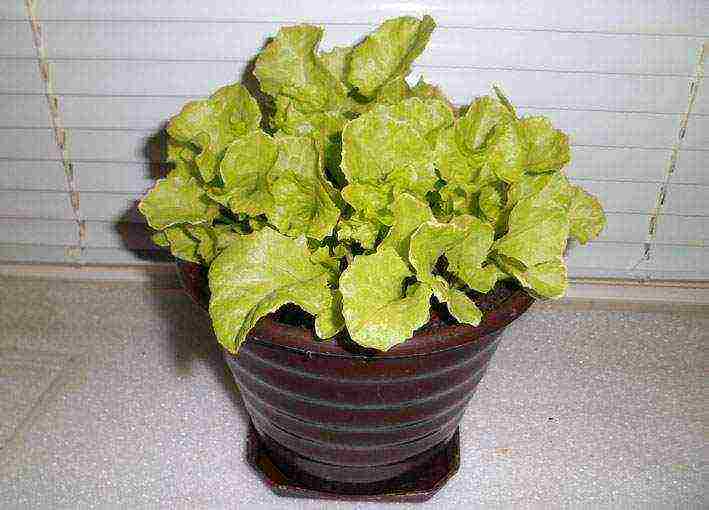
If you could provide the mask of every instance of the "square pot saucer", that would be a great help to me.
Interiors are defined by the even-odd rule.
[[[319,479],[313,476],[285,466],[279,465],[273,460],[264,441],[260,437],[251,423],[248,434],[246,460],[259,474],[270,489],[278,496],[349,501],[401,502],[423,502],[428,500],[446,484],[458,471],[460,464],[460,452],[459,429],[444,443],[435,447],[430,451],[428,460],[414,469],[393,479],[381,482],[371,483],[349,484]]]

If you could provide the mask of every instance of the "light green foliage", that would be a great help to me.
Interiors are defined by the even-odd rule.
[[[327,71],[334,77],[342,83],[346,83],[346,74],[348,62],[352,52],[352,48],[346,47],[336,47],[331,50],[320,54],[320,60]]]
[[[365,183],[390,189],[397,193],[408,192],[423,198],[428,191],[432,190],[437,180],[433,163],[433,156],[428,143],[420,130],[422,125],[434,125],[436,121],[428,122],[423,116],[430,114],[431,110],[425,108],[413,115],[402,118],[400,109],[390,106],[378,106],[378,107],[349,122],[343,130],[342,167],[344,174],[350,183]],[[421,101],[416,98],[406,101]]]
[[[567,276],[563,258],[569,235],[583,244],[599,235],[606,223],[599,200],[569,182],[562,169],[570,160],[569,139],[544,117],[521,117],[497,86],[492,94],[474,99],[467,108],[456,109],[438,88],[420,79],[413,88],[405,81],[415,58],[422,53],[436,24],[429,16],[388,19],[356,46],[319,51],[323,29],[303,24],[280,29],[256,59],[254,71],[266,99],[263,123],[259,106],[242,85],[222,87],[206,100],[189,102],[168,126],[167,158],[173,168],[167,179],[160,179],[138,206],[156,232],[154,243],[169,248],[176,257],[210,266],[211,314],[218,340],[234,353],[259,319],[288,302],[315,316],[315,333],[325,340],[346,328],[355,343],[385,351],[404,341],[429,320],[430,298],[435,295],[459,322],[477,326],[484,316],[468,296],[491,291],[499,280],[515,279],[536,297],[559,298],[566,290]]]
[[[311,176],[301,176],[293,173],[289,173],[279,178],[273,187],[275,206],[269,217],[278,230],[288,235],[295,236],[304,234],[315,239],[321,239],[330,234],[340,215],[339,211],[321,185]]]
[[[561,210],[552,208],[534,208],[529,198],[517,203],[510,216],[508,233],[495,243],[495,250],[528,266],[561,257],[565,248],[569,232],[568,214]]]
[[[323,162],[312,140],[304,137],[279,137],[278,141],[279,147],[279,156],[273,172],[275,181],[272,187],[274,206],[268,217],[280,232],[295,237],[304,234],[319,241],[331,233],[341,213],[332,200],[325,185],[325,178],[321,167]]]
[[[455,307],[451,307],[451,311],[458,320],[470,322],[471,317],[478,317],[477,324],[480,316],[479,311],[475,312],[468,306],[464,307],[461,295],[441,276],[433,273],[440,256],[445,256],[448,261],[448,270],[457,275],[465,282],[469,277],[481,270],[481,265],[487,256],[493,241],[493,230],[491,226],[469,215],[455,217],[450,223],[440,223],[436,221],[430,221],[423,224],[412,234],[410,245],[409,258],[419,280],[429,285],[438,299],[443,302],[455,301]],[[461,317],[457,316],[456,311],[462,313]]]
[[[404,279],[412,275],[405,263],[392,248],[385,248],[374,254],[359,256],[344,272],[340,280],[340,289],[343,299],[343,312],[349,333],[353,340],[362,346],[385,350],[410,338],[415,330],[427,322],[429,317],[429,302],[431,290],[422,284],[413,284],[405,290]]]
[[[169,247],[169,241],[166,235],[165,231],[159,231],[154,234],[151,237],[152,242],[156,245],[160,247]]]
[[[492,134],[498,126],[512,122],[513,118],[504,106],[498,101],[488,96],[484,96],[475,100],[466,111],[465,115],[461,117],[456,127],[456,136],[461,146],[469,152],[473,152],[484,148],[488,143]]]
[[[468,270],[468,268],[463,268],[461,278],[470,288],[482,293],[486,293],[493,289],[498,280],[505,279],[508,275],[501,270],[495,263],[491,262],[479,268],[476,268],[472,270]]]
[[[428,83],[422,78],[420,78],[416,85],[411,89],[411,93],[414,97],[418,97],[422,99],[438,99],[446,103],[450,106],[452,106],[449,99],[445,95],[437,86]]]
[[[454,117],[452,109],[448,104],[438,99],[421,99],[416,97],[412,97],[392,104],[387,110],[390,115],[401,122],[410,124],[416,131],[428,141],[431,148],[433,148],[439,133],[444,129],[453,125],[454,121]]]
[[[154,241],[159,234],[158,240],[161,246],[169,247],[174,257],[193,262],[209,265],[216,256],[227,246],[240,238],[244,234],[233,230],[233,225],[220,224],[212,226],[205,224],[192,225],[188,223],[169,227],[154,236]]]
[[[484,218],[494,226],[497,225],[503,211],[504,205],[504,189],[498,185],[487,185],[480,190],[478,200],[478,206]]]
[[[201,261],[198,254],[199,241],[190,235],[185,227],[181,225],[168,227],[164,232],[173,255],[181,259],[193,262],[200,263]]]
[[[536,178],[523,185],[523,189],[515,192],[516,203],[510,212],[508,233],[494,244],[495,253],[503,256],[504,270],[519,280],[526,287],[543,297],[560,297],[566,289],[566,271],[562,258],[570,231],[570,207],[573,190],[563,174],[557,174],[543,179]]]
[[[559,170],[570,162],[570,153],[568,136],[559,130],[554,129],[550,121],[543,117],[530,117],[519,120],[520,125],[524,134],[527,152],[525,166],[526,171],[535,173]]]
[[[541,263],[528,268],[524,277],[529,282],[529,286],[539,297],[555,299],[561,297],[565,294],[568,284],[566,267],[561,259],[557,259]]]
[[[327,300],[317,316],[315,322],[315,331],[317,336],[322,339],[327,339],[334,336],[345,328],[345,319],[342,313],[342,296],[339,290],[335,290],[330,292]]]
[[[393,80],[404,77],[409,73],[411,64],[424,50],[435,27],[435,23],[430,16],[425,16],[420,20],[413,17],[402,17],[389,20],[385,22],[359,45],[352,52],[348,81],[365,97],[373,97],[381,86]]]
[[[317,240],[330,234],[339,217],[339,211],[328,194],[321,167],[322,161],[313,140],[307,137],[280,136],[273,138],[259,130],[236,140],[230,146],[221,164],[221,172],[227,204],[232,211],[254,215],[265,214],[281,233],[294,237],[304,234]]]
[[[205,181],[211,181],[215,174],[220,159],[228,144],[236,138],[258,128],[261,120],[261,113],[257,103],[242,85],[236,84],[220,88],[207,100],[188,102],[179,114],[172,118],[167,128],[169,135],[176,141],[183,144],[192,144],[202,149],[195,161]]]
[[[361,213],[357,213],[348,219],[341,219],[337,227],[338,233],[338,240],[348,242],[355,241],[359,243],[364,249],[369,250],[373,249],[376,240],[384,226],[377,220],[368,219]]]
[[[219,213],[218,206],[207,195],[197,179],[193,177],[185,178],[174,171],[167,178],[158,180],[156,184],[139,204],[139,210],[146,218],[150,226],[155,229],[161,230],[173,225],[184,223],[199,224],[197,223],[211,222]]]
[[[490,142],[490,146],[486,154],[486,161],[492,171],[499,179],[508,183],[512,183],[520,180],[524,174],[526,163],[526,152],[522,130],[518,122],[512,121],[497,126]]]
[[[273,197],[271,193],[271,185],[274,179],[269,175],[279,155],[278,144],[273,138],[260,131],[255,131],[234,141],[229,147],[220,166],[220,170],[229,207],[233,212],[242,212],[252,215],[266,214],[272,211],[274,204]]]
[[[591,195],[581,188],[577,186],[572,186],[573,192],[569,211],[570,229],[570,235],[579,241],[580,243],[585,244],[591,239],[597,237],[606,225],[606,220],[601,203],[597,198]]]
[[[456,289],[450,289],[446,297],[447,304],[451,313],[459,322],[469,324],[476,326],[481,322],[483,316],[479,308],[462,292]]]
[[[342,198],[348,203],[365,218],[379,221],[387,225],[391,225],[392,221],[392,212],[388,209],[392,201],[391,192],[388,188],[366,183],[354,183],[346,186],[342,191]]]
[[[256,60],[254,71],[263,91],[274,97],[285,96],[294,101],[299,110],[306,113],[325,110],[344,102],[346,97],[346,88],[336,77],[332,75],[325,64],[317,57],[317,48],[324,32],[321,28],[310,25],[298,25],[281,28],[276,36],[265,48]],[[333,64],[332,59],[328,59],[331,69]]]
[[[305,238],[294,239],[284,236],[269,228],[243,237],[240,241],[230,245],[212,262],[209,272],[210,290],[212,294],[210,305],[210,313],[217,338],[223,346],[232,352],[236,352],[248,333],[260,318],[287,303],[295,303],[308,312],[316,316],[332,307],[332,293],[328,285],[329,272],[322,266],[311,261]]]
[[[409,257],[409,248],[411,236],[422,223],[435,220],[428,204],[408,194],[402,194],[392,203],[393,223],[386,237],[382,242],[381,248],[392,247],[406,261]]]

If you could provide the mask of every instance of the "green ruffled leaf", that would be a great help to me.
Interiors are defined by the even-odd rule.
[[[586,243],[599,235],[606,225],[606,219],[600,201],[578,186],[572,186],[573,192],[569,211],[570,231],[570,235],[576,239],[582,244]]]
[[[526,156],[525,170],[532,173],[538,173],[559,170],[570,162],[570,152],[568,136],[561,131],[554,129],[549,119],[542,117],[530,117],[521,119],[519,123],[525,142],[527,155]]]
[[[560,258],[558,259],[538,264],[529,268],[525,274],[525,278],[529,284],[530,289],[539,296],[544,298],[555,299],[563,297],[568,286],[567,272],[566,267]]]
[[[488,96],[484,96],[475,100],[466,111],[465,115],[457,120],[455,126],[442,132],[436,144],[436,163],[442,178],[449,183],[456,184],[470,191],[474,191],[495,179],[495,174],[500,178],[508,173],[516,171],[516,167],[510,170],[509,165],[519,165],[515,158],[506,159],[508,149],[514,149],[517,153],[522,150],[514,136],[515,131],[512,127],[514,119],[500,102]]]
[[[334,336],[345,328],[345,320],[342,311],[342,296],[339,290],[330,292],[330,301],[322,308],[315,321],[315,327],[316,335],[322,339],[327,339]]]
[[[417,128],[425,119],[417,120],[410,118],[404,121],[389,106],[379,106],[373,110],[348,123],[343,130],[342,170],[350,183],[363,183],[390,188],[396,194],[408,192],[423,198],[428,191],[433,190],[437,177],[434,170],[432,154],[428,143]]]
[[[503,92],[497,85],[493,85],[493,90],[497,98],[500,102],[514,119],[517,119],[518,117],[515,109],[507,97]]]
[[[344,272],[340,280],[340,288],[343,298],[343,313],[351,338],[360,345],[385,351],[411,337],[413,332],[428,321],[431,290],[426,285],[418,284],[410,285],[404,292],[404,279],[412,275],[406,264],[392,248],[385,248],[372,255],[354,257],[354,261]]]
[[[437,99],[442,101],[452,107],[452,103],[440,89],[439,87],[428,83],[423,80],[423,78],[420,78],[416,85],[411,90],[411,94],[415,97],[423,99]]]
[[[218,246],[217,235],[213,228],[200,225],[186,227],[190,235],[198,241],[197,254],[202,262],[208,265],[216,256],[218,252]]]
[[[558,299],[564,295],[568,286],[567,271],[563,261],[559,258],[540,263],[530,267],[526,268],[515,261],[511,259],[503,258],[497,258],[497,261],[505,272],[516,278],[521,284],[535,295],[541,298]]]
[[[346,202],[350,204],[362,216],[371,220],[375,220],[390,226],[393,220],[392,213],[389,208],[392,201],[390,190],[384,187],[380,187],[369,184],[352,183],[346,186],[342,191],[342,196]]]
[[[220,160],[226,148],[234,139],[259,128],[261,117],[261,112],[255,100],[241,84],[235,84],[218,89],[208,100],[193,101],[186,104],[178,115],[172,118],[167,128],[168,133],[177,142],[183,144],[193,144],[202,150],[194,160],[201,173],[203,179],[208,182],[214,178]],[[169,153],[169,157],[180,157],[184,159],[184,150],[173,156]]]
[[[162,230],[170,226],[183,223],[189,223],[194,224],[210,222],[219,215],[219,206],[207,196],[196,178],[187,176],[180,170],[174,170],[164,179],[160,179],[139,204],[138,209],[146,218],[149,224],[153,229]]]
[[[558,209],[566,212],[569,211],[575,192],[574,187],[569,182],[566,176],[561,172],[557,172],[538,175],[530,174],[525,174],[521,180],[509,187],[507,208],[511,208],[523,199],[527,199],[528,206],[546,209]]]
[[[436,263],[442,255],[446,256],[449,271],[458,275],[464,281],[467,274],[479,268],[489,251],[493,238],[492,227],[471,216],[458,216],[449,223],[441,223],[430,221],[423,224],[415,231],[411,238],[409,256],[412,265],[416,271],[417,278],[432,288],[435,295],[442,302],[447,303],[450,311],[458,321],[477,326],[482,318],[482,314],[475,304],[462,292],[450,286],[448,282],[440,276],[433,274]]]
[[[516,260],[528,267],[544,262],[562,258],[569,232],[568,214],[563,209],[536,206],[531,196],[520,201],[513,209],[509,218],[509,231],[505,236],[495,242],[494,249],[499,253]]]
[[[273,186],[274,207],[268,216],[279,231],[289,236],[296,237],[302,234],[318,240],[322,239],[331,233],[340,215],[340,211],[334,204],[320,183],[310,175],[310,177],[289,173],[279,178]]]
[[[460,241],[445,249],[444,253],[448,261],[448,270],[457,275],[466,283],[476,271],[480,271],[481,265],[486,258],[492,246],[495,232],[491,226],[472,216],[461,216],[454,219],[451,223],[460,228],[464,233]]]
[[[240,240],[242,236],[249,233],[239,225],[214,225],[213,229],[216,240],[216,250],[218,254],[220,252],[232,243]]]
[[[273,177],[269,175],[278,158],[279,152],[277,142],[270,136],[260,131],[255,131],[234,141],[229,147],[224,157],[220,167],[221,176],[224,183],[224,191],[229,208],[233,211],[246,213],[253,216],[270,213],[273,209],[274,203],[271,188]]]
[[[285,134],[297,136],[311,136],[325,145],[332,142],[332,138],[340,133],[348,119],[344,112],[338,111],[316,111],[303,113],[297,109],[294,101],[284,96],[278,96],[276,100],[276,111],[272,121],[273,127]]]
[[[151,236],[151,239],[154,244],[160,247],[169,247],[169,241],[166,235],[165,231],[158,231]]]
[[[489,141],[496,127],[504,124],[508,124],[514,120],[502,103],[488,96],[484,96],[475,100],[466,111],[465,115],[459,119],[456,128],[456,135],[458,143],[465,149],[471,153],[482,149]]]
[[[473,192],[467,190],[463,187],[455,184],[446,184],[439,190],[440,202],[438,205],[438,217],[448,220],[455,216],[466,214],[470,214],[472,206],[471,199]]]
[[[305,113],[335,109],[346,100],[347,89],[327,68],[333,64],[332,59],[327,58],[328,66],[323,63],[317,55],[317,48],[324,32],[321,28],[310,25],[298,25],[281,28],[275,37],[258,56],[255,65],[254,72],[264,92],[274,97],[283,96],[290,98],[301,112]]]
[[[321,240],[332,232],[341,213],[331,198],[322,167],[323,162],[315,144],[310,138],[301,137],[279,136],[277,140],[279,151],[278,158],[271,174],[275,181],[272,187],[274,202],[274,209],[268,216],[272,223],[284,234],[295,237],[304,234],[310,238]]]
[[[494,226],[497,226],[502,214],[504,207],[504,201],[505,197],[504,190],[499,186],[489,185],[481,188],[478,198],[478,206],[485,219]]]
[[[457,275],[466,283],[469,275],[479,270],[488,253],[493,242],[494,233],[491,226],[469,215],[455,217],[450,223],[440,223],[436,221],[430,221],[423,224],[415,231],[411,237],[409,256],[412,265],[416,271],[419,280],[431,286],[439,300],[446,301],[448,286],[442,278],[433,274],[434,267],[441,256],[445,255],[448,262],[448,270]]]
[[[347,219],[341,219],[338,224],[338,240],[343,241],[356,241],[365,249],[370,250],[374,248],[374,245],[383,227],[381,223],[375,220],[365,218],[360,212]]]
[[[178,225],[167,228],[164,232],[169,244],[171,253],[176,257],[185,260],[196,263],[201,263],[198,252],[199,241],[190,235],[187,230],[182,225]]]
[[[495,130],[490,142],[490,146],[486,154],[486,160],[492,171],[499,179],[509,183],[513,183],[518,181],[523,177],[527,160],[527,154],[524,136],[518,122],[514,121],[498,125]]]
[[[352,47],[335,47],[330,50],[331,51],[320,53],[319,58],[322,64],[332,76],[344,84],[346,81],[346,73],[349,61],[352,51]]]
[[[435,146],[436,140],[440,132],[454,124],[454,117],[452,109],[449,105],[438,99],[421,99],[414,97],[396,103],[390,106],[387,111],[392,117],[406,123],[408,123],[418,131],[429,143],[432,149]]]
[[[442,131],[437,139],[435,151],[435,164],[439,171],[441,177],[451,185],[467,186],[473,182],[476,178],[480,169],[484,163],[484,158],[480,155],[472,155],[468,153],[459,145],[456,130],[455,128],[449,128]]]
[[[468,298],[462,291],[455,289],[450,289],[446,297],[447,306],[451,314],[461,323],[471,324],[471,325],[475,326],[479,325],[483,317],[482,313],[475,303]]]
[[[161,232],[175,257],[197,263],[209,265],[216,256],[228,245],[242,237],[242,235],[233,231],[230,226],[224,225],[211,226],[204,224],[197,225],[183,224],[170,227]]]
[[[493,263],[489,263],[480,268],[475,268],[471,270],[463,269],[461,279],[471,288],[482,293],[486,293],[493,289],[498,280],[504,279],[508,275],[502,271]]]
[[[406,261],[409,257],[409,247],[411,235],[423,223],[434,220],[433,214],[428,204],[408,194],[401,194],[393,203],[391,208],[393,215],[393,223],[387,235],[382,242],[380,249],[391,247]]]
[[[216,335],[221,345],[231,352],[236,352],[258,320],[286,303],[294,303],[317,317],[322,313],[328,313],[332,305],[332,291],[327,285],[330,274],[324,267],[311,261],[305,238],[294,239],[284,236],[269,228],[243,237],[240,242],[229,245],[213,262],[209,271],[209,282],[211,293],[209,310]]]
[[[388,20],[381,25],[359,45],[352,52],[348,77],[348,82],[358,89],[359,93],[366,97],[373,97],[383,85],[395,79],[404,77],[409,74],[411,64],[424,50],[435,27],[435,23],[430,16],[425,16],[420,20],[413,17],[401,17]]]
[[[369,110],[379,105],[392,105],[411,97],[412,97],[412,91],[406,80],[402,77],[398,77],[384,84],[379,90],[376,95],[376,100],[372,102],[363,104],[361,113]]]
[[[339,217],[339,210],[332,201],[325,186],[320,156],[313,140],[306,137],[279,136],[275,139],[259,131],[237,140],[231,145],[222,163],[221,170],[224,186],[224,194],[231,210],[255,216],[265,214],[281,233],[294,237],[304,234],[312,238],[321,239],[331,233]]]

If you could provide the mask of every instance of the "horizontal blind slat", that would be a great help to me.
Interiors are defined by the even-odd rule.
[[[442,25],[486,27],[512,27],[516,28],[608,32],[708,35],[709,11],[705,3],[695,0],[676,0],[669,3],[662,0],[625,0],[620,6],[616,0],[598,0],[581,4],[573,2],[528,2],[521,0],[482,0],[474,2],[465,2],[446,0],[429,0],[425,3],[411,2],[352,2],[348,0],[309,0],[307,6],[288,0],[242,0],[238,2],[219,0],[195,1],[189,0],[153,0],[149,2],[134,0],[123,0],[119,2],[97,2],[89,0],[55,0],[38,4],[38,14],[43,20],[142,19],[169,19],[249,21],[268,20],[283,22],[332,22],[348,24],[359,23],[378,23],[387,18],[404,14],[414,15],[431,14]],[[0,16],[23,19],[25,13],[20,7],[11,3],[0,8]]]
[[[666,200],[662,212],[687,215],[705,215],[709,213],[709,187],[702,186],[682,185],[675,183],[669,186]]]
[[[2,139],[0,146],[0,158],[23,158],[46,159],[61,159],[61,154],[58,149],[51,129],[34,130],[14,129],[5,129],[0,132]]]
[[[61,246],[5,243],[0,242],[0,262],[9,262],[54,263],[70,263],[75,264],[77,260],[73,247],[67,246]],[[119,265],[129,264],[134,265],[142,265],[173,260],[165,251],[149,250],[144,251],[136,250],[127,250],[119,248],[85,248],[81,253],[81,261],[86,264]]]
[[[693,217],[662,214],[658,220],[656,241],[659,243],[682,244],[701,246],[709,246],[709,217]]]
[[[438,27],[433,34],[427,50],[416,60],[418,65],[538,68],[573,71],[648,74],[676,74],[689,76],[693,70],[693,54],[702,39],[696,38],[666,38],[654,36],[590,34],[496,30],[478,31],[462,28]],[[275,35],[282,23],[269,22],[233,24],[227,30],[222,24],[145,21],[130,23],[49,23],[43,28],[50,43],[48,58],[107,58],[189,60],[249,60],[257,54],[267,38]],[[351,45],[371,29],[366,27],[323,25],[325,32],[322,47]]]
[[[0,160],[0,188],[8,189],[13,188],[43,190],[56,190],[58,191],[66,189],[66,180],[61,162],[59,161],[24,161]]]
[[[687,77],[677,76],[646,76],[604,75],[496,69],[473,70],[457,69],[425,69],[415,66],[410,79],[415,82],[424,74],[426,79],[441,86],[456,104],[464,104],[477,96],[490,93],[492,83],[500,84],[515,104],[544,108],[596,109],[669,113],[682,113],[686,100]],[[245,64],[218,65],[197,62],[181,63],[155,63],[120,61],[91,61],[87,62],[58,62],[54,64],[56,93],[61,94],[84,94],[168,97],[189,95],[202,96],[223,85],[239,80]],[[4,69],[13,76],[0,80],[0,91],[21,93],[42,91],[38,84],[36,62],[0,62],[0,72]],[[697,104],[696,113],[709,113],[709,105]]]
[[[36,244],[59,245],[74,245],[78,243],[78,230],[75,222],[71,221],[47,221],[46,219],[24,218],[0,218],[0,241],[16,244]]]
[[[73,214],[67,192],[23,191],[16,191],[0,190],[0,216],[21,217],[27,218],[34,217],[73,220]]]

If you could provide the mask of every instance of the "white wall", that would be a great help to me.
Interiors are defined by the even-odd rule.
[[[350,43],[388,16],[431,13],[440,25],[413,72],[441,85],[458,104],[488,92],[492,82],[500,83],[523,113],[544,113],[572,136],[573,162],[568,172],[572,179],[600,196],[608,213],[608,229],[589,247],[572,249],[568,260],[572,276],[709,279],[709,100],[707,79],[700,86],[647,261],[642,261],[650,221],[688,105],[688,89],[696,70],[698,51],[709,35],[709,2],[702,0],[613,0],[538,2],[503,0],[374,1],[320,0],[102,1],[36,0],[35,14],[42,33],[50,70],[49,84],[58,99],[60,119],[67,132],[67,160],[72,163],[80,199],[79,217],[86,224],[81,253],[70,249],[80,241],[47,106],[47,83],[42,80],[24,0],[6,0],[0,7],[0,260],[102,263],[147,263],[152,257],[145,227],[132,209],[135,200],[149,187],[158,169],[147,162],[158,152],[152,138],[187,99],[201,96],[240,77],[246,62],[281,24],[307,21],[325,25],[325,46]]]

